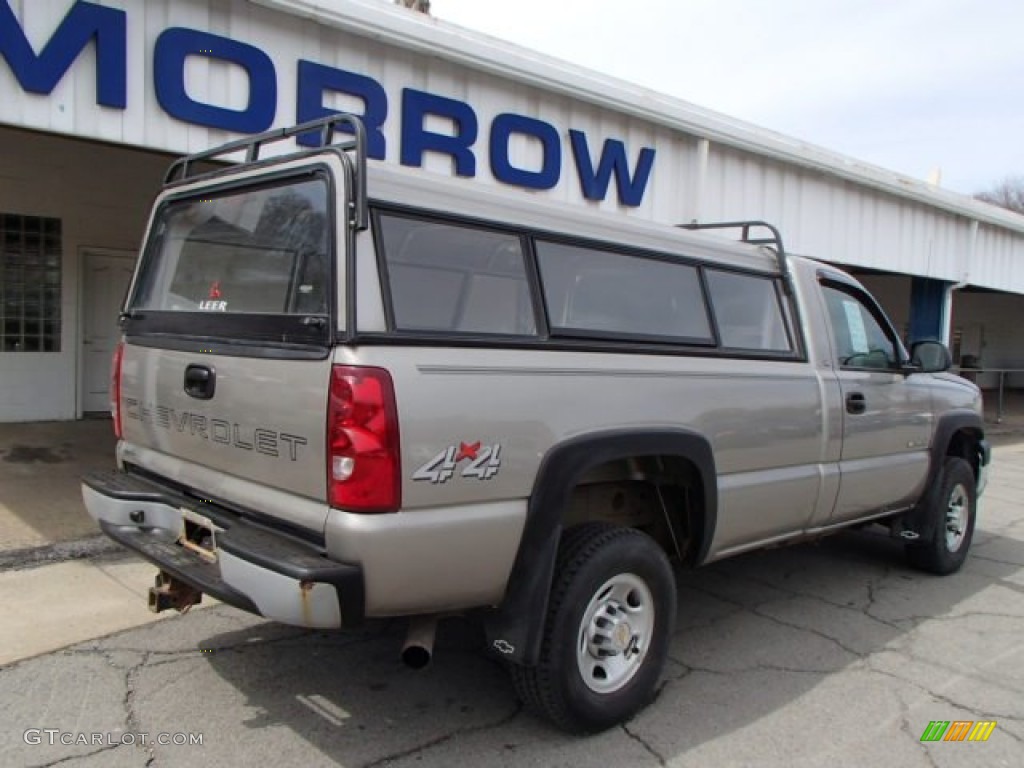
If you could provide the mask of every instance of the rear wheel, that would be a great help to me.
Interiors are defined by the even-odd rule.
[[[969,463],[958,457],[947,457],[937,478],[934,491],[925,502],[928,506],[926,512],[933,531],[927,541],[909,542],[906,546],[907,559],[914,567],[933,573],[943,575],[955,572],[962,566],[972,541],[976,514],[976,493],[974,473]]]
[[[639,531],[596,522],[575,527],[562,534],[538,666],[510,668],[517,693],[527,706],[569,732],[590,732],[602,730],[628,719],[652,699],[666,660],[675,615],[676,595],[674,576],[664,552],[651,538]]]

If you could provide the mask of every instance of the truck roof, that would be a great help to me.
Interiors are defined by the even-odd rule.
[[[779,274],[778,255],[768,247],[747,244],[719,235],[704,234],[641,219],[618,210],[597,206],[587,210],[555,199],[509,192],[464,180],[452,179],[420,170],[408,170],[371,162],[368,173],[368,193],[371,201],[401,204],[489,222],[506,223],[541,231],[630,246],[636,248],[693,257],[773,274]]]

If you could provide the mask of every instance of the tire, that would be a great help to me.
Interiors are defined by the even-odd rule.
[[[964,563],[973,537],[976,515],[976,482],[973,470],[968,462],[958,457],[947,457],[936,479],[934,492],[929,494],[924,502],[927,506],[926,513],[932,532],[927,541],[907,542],[906,555],[910,564],[916,568],[939,575],[946,575],[957,571]]]
[[[676,589],[674,576],[665,553],[649,536],[637,530],[600,523],[587,523],[564,532],[560,543],[538,665],[530,667],[510,667],[517,694],[527,707],[568,732],[598,732],[628,719],[652,700],[665,665],[675,617]]]

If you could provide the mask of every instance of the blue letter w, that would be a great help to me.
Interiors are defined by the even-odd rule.
[[[606,196],[611,176],[614,172],[620,202],[625,205],[636,207],[641,204],[646,185],[653,166],[655,150],[649,147],[641,149],[635,174],[630,179],[630,171],[624,143],[618,140],[607,139],[604,143],[599,164],[595,174],[594,168],[585,134],[577,130],[569,130],[570,138],[583,193],[588,200],[603,200]]]

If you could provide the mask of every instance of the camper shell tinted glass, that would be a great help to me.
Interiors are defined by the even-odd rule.
[[[711,269],[705,269],[705,275],[723,348],[771,352],[790,352],[793,348],[791,334],[787,326],[777,280],[771,277]]]
[[[315,178],[260,187],[235,189],[215,196],[175,200],[162,207],[155,222],[152,246],[132,308],[136,309],[181,312],[213,312],[328,315],[330,293],[330,245],[327,183],[325,179]]]
[[[781,276],[708,263],[689,255],[655,252],[519,227],[378,202],[372,206],[373,233],[389,334],[365,333],[358,336],[371,342],[437,338],[451,343],[707,355],[794,360],[804,359],[791,302],[785,295]]]
[[[127,313],[125,332],[150,346],[181,346],[174,339],[221,340],[281,348],[312,346],[325,349],[330,343],[335,292],[333,190],[328,172],[315,170],[168,200],[157,209]],[[236,347],[237,354],[252,354]]]
[[[376,219],[380,245],[383,251],[394,326],[399,331],[518,336],[535,336],[536,320],[526,271],[523,238],[518,235],[484,228],[393,213],[379,213]]]
[[[625,335],[700,344],[715,344],[696,267],[685,263],[634,256],[613,251],[538,240],[536,247],[544,297],[553,334],[576,335]]]

